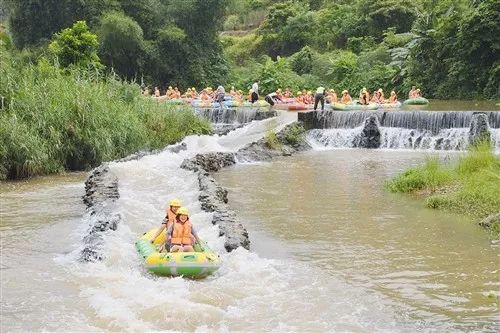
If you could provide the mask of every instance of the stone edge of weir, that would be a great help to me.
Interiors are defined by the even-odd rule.
[[[420,114],[428,116],[433,113],[437,115],[445,115],[445,113],[456,114],[463,113],[463,111],[363,111],[364,119],[361,124],[363,128],[360,134],[354,140],[354,147],[361,148],[379,148],[381,144],[381,133],[380,128],[388,114],[394,114],[397,112],[403,112],[403,114],[408,114],[412,112],[417,116]],[[484,140],[490,140],[491,134],[489,119],[489,114],[500,114],[498,111],[474,111],[470,119],[468,140],[472,143]],[[347,112],[352,115],[355,111],[333,111],[328,110],[324,111],[314,111],[300,112],[297,119],[302,122],[305,130],[330,128],[327,121],[328,117],[335,114],[347,114]]]
[[[121,214],[114,211],[116,200],[120,197],[118,188],[119,178],[110,170],[109,162],[105,162],[91,171],[85,182],[85,194],[81,197],[86,207],[86,212],[89,222],[89,228],[83,239],[83,248],[80,252],[79,260],[85,262],[102,260],[104,256],[102,252],[103,242],[102,234],[109,230],[116,230],[122,219]],[[199,186],[201,193],[199,198],[203,211],[214,212],[211,223],[219,225],[220,236],[226,236],[225,247],[228,252],[240,246],[249,249],[250,243],[247,231],[237,220],[236,214],[227,207],[227,190],[219,186],[206,170],[198,171]],[[165,149],[149,151],[140,151],[112,162],[125,162],[140,159],[145,156],[157,154],[165,150],[175,153],[188,148],[185,143],[170,146]],[[272,112],[257,112],[254,120],[263,120],[277,115],[276,111]],[[217,135],[226,135],[230,131],[240,127],[240,125]],[[215,153],[218,160],[225,153]],[[234,158],[235,154],[232,153],[234,162],[223,166],[228,166],[237,162]],[[189,163],[187,158],[181,165]],[[210,172],[215,171],[206,166]],[[201,156],[207,154],[199,154],[194,157]]]

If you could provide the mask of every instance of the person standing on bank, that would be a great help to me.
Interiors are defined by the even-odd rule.
[[[252,84],[251,101],[252,104],[256,102],[259,98],[258,83],[258,81],[257,81]]]
[[[317,110],[318,102],[321,102],[321,109],[323,112],[324,108],[325,101],[326,89],[323,87],[318,87],[315,94],[314,101],[314,108],[315,112]]]

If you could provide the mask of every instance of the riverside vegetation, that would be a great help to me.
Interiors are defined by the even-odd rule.
[[[190,87],[233,85],[240,89],[249,89],[252,82],[260,80],[261,93],[266,94],[279,88],[314,89],[319,86],[358,91],[363,87],[373,90],[382,88],[387,92],[394,90],[403,97],[412,85],[417,85],[428,98],[500,99],[500,69],[498,39],[500,32],[500,2],[496,0],[196,0],[170,1],[148,0],[68,0],[54,1],[32,0],[2,0],[6,5],[4,11],[0,2],[0,16],[8,17],[6,25],[16,47],[25,50],[33,60],[43,52],[54,34],[80,20],[85,20],[100,42],[97,53],[103,65],[130,80],[143,80],[152,87],[178,86],[183,91]]]
[[[180,140],[187,135],[195,133],[208,133],[211,129],[209,123],[193,114],[189,109],[173,109],[153,101],[140,95],[140,87],[136,84],[123,81],[111,75],[103,75],[96,69],[68,68],[64,69],[45,60],[40,61],[36,64],[26,63],[15,53],[0,47],[0,94],[2,98],[2,106],[0,110],[0,179],[17,179],[69,170],[84,170],[98,165],[103,161],[116,159],[140,150],[158,149]]]
[[[425,197],[427,206],[431,208],[444,209],[469,215],[480,219],[500,213],[500,157],[494,154],[488,141],[470,147],[466,155],[459,158],[458,163],[453,166],[441,163],[435,158],[428,158],[423,166],[410,169],[386,183],[386,187],[392,192],[413,193]],[[495,238],[500,238],[500,219],[497,215],[488,226]]]

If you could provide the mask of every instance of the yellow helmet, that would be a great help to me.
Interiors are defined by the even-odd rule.
[[[176,198],[169,201],[169,206],[180,207],[182,206],[181,200],[180,200]]]
[[[344,90],[343,89],[342,94],[344,94],[348,93],[348,90]]]
[[[184,215],[189,216],[189,212],[187,208],[185,207],[180,207],[177,211],[177,215]]]

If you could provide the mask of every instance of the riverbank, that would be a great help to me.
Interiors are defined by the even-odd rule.
[[[21,179],[40,175],[57,173],[66,170],[87,170],[98,165],[102,162],[121,158],[142,150],[158,149],[179,141],[189,134],[206,134],[210,132],[209,122],[197,116],[188,108],[181,108],[158,103],[140,95],[140,87],[135,84],[122,81],[112,76],[104,76],[95,71],[63,70],[42,60],[36,65],[25,63],[4,49],[0,49],[0,94],[2,101],[0,108],[0,179]]]
[[[482,143],[475,146],[470,147],[468,153],[459,159],[455,166],[449,165],[434,158],[428,158],[423,166],[410,169],[386,183],[386,187],[392,192],[409,193],[425,199],[426,206],[430,208],[443,209],[471,216],[480,220],[480,224],[488,229],[491,233],[493,238],[500,238],[500,218],[498,214],[500,210],[500,157],[495,155],[488,143]]]

